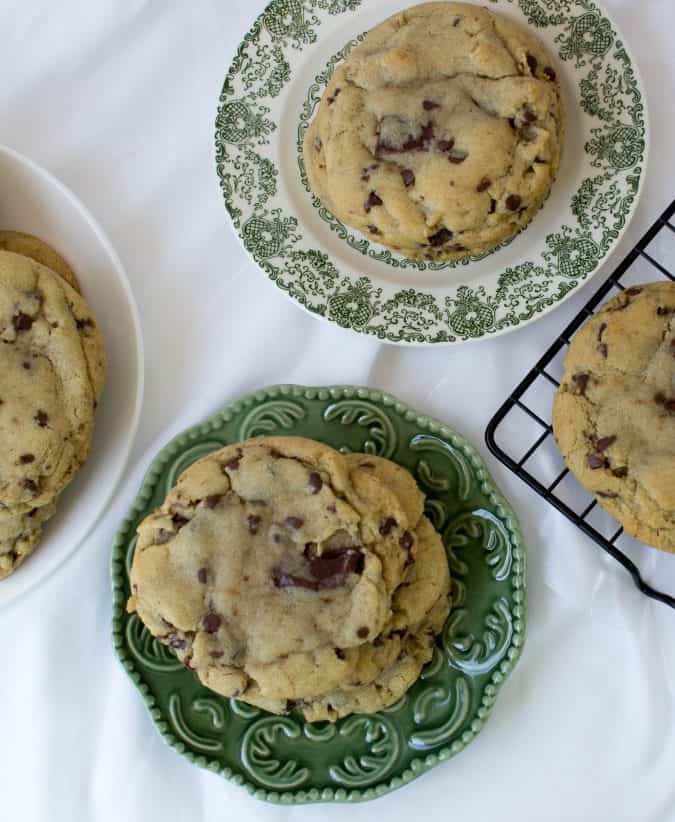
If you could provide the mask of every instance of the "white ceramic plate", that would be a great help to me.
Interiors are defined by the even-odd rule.
[[[77,276],[84,296],[93,308],[103,334],[109,362],[105,389],[97,413],[93,443],[88,461],[61,496],[56,515],[46,524],[42,541],[36,550],[14,574],[0,582],[0,606],[8,603],[47,577],[82,543],[106,507],[124,470],[138,423],[143,391],[143,349],[138,313],[125,272],[120,261],[101,228],[73,193],[46,171],[13,150],[0,145],[0,228],[34,234],[52,245],[70,264]]]
[[[635,211],[647,158],[646,100],[637,67],[612,19],[594,0],[491,0],[487,7],[528,27],[546,44],[561,82],[566,119],[566,134],[559,176],[546,203],[529,227],[509,243],[482,257],[444,264],[413,261],[393,253],[339,222],[309,191],[300,150],[304,134],[336,64],[348,54],[368,30],[397,11],[414,4],[413,0],[273,0],[246,34],[234,58],[222,90],[216,124],[216,162],[226,206],[243,246],[271,280],[302,307],[343,327],[390,342],[414,344],[456,343],[511,331],[539,317],[568,297],[595,273],[614,248]]]

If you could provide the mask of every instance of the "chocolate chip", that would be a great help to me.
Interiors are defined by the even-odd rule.
[[[338,87],[333,94],[333,95],[328,97],[327,100],[328,105],[332,105],[342,90]]]
[[[577,373],[572,376],[572,380],[577,386],[579,390],[579,395],[584,395],[590,378],[590,375],[586,373]]]
[[[492,183],[490,179],[486,177],[483,177],[476,187],[476,191],[480,193],[484,192],[490,187]]]
[[[422,105],[423,105],[424,110],[429,111],[440,108],[440,104],[430,100],[424,100]]]
[[[625,292],[629,297],[635,296],[642,292],[642,288],[640,287],[635,286],[627,289]]]
[[[401,174],[405,187],[408,188],[414,185],[416,179],[413,171],[409,169],[405,169],[401,171]]]
[[[318,543],[311,541],[306,543],[303,553],[306,559],[311,559],[317,556]]]
[[[229,470],[234,471],[239,469],[241,459],[242,459],[241,455],[236,456],[230,459],[225,463],[224,467]]]
[[[397,521],[392,517],[387,517],[380,526],[379,532],[382,536],[386,536],[391,533],[392,530],[398,526]]]
[[[462,18],[456,17],[453,23],[453,27],[457,27],[460,25],[461,19]]]
[[[26,370],[30,370],[31,368],[31,366],[29,362],[25,361],[23,362],[22,363],[22,367]]]
[[[371,462],[363,462],[359,463],[359,468],[370,470],[375,468],[375,464]]]
[[[595,454],[589,454],[587,458],[587,462],[589,467],[594,470],[601,468],[608,467],[608,464],[606,459]]]
[[[442,228],[437,232],[428,238],[429,244],[433,247],[439,247],[446,244],[452,239],[453,235],[451,231],[446,228]]]
[[[298,530],[302,527],[304,523],[304,519],[294,516],[288,516],[285,520],[285,524],[287,528],[294,530]]]
[[[664,306],[661,306],[657,307],[657,312],[656,312],[658,316],[666,316],[672,312],[672,309],[670,309]]]
[[[513,130],[516,130],[516,122],[514,117],[507,118],[510,125]]]
[[[461,164],[468,157],[468,153],[453,152],[449,154],[448,159],[450,163],[457,164]]]
[[[32,494],[36,494],[38,490],[37,484],[31,479],[24,479],[23,483],[23,487]]]
[[[455,244],[450,247],[450,250],[454,252],[458,252],[465,251],[466,249],[463,245],[459,244]]]
[[[187,644],[185,640],[178,638],[174,638],[169,641],[169,646],[175,649],[181,649],[185,648]]]
[[[28,516],[32,518],[33,517],[36,515],[39,509],[37,508],[33,508],[28,514]]]
[[[597,340],[601,342],[603,334],[607,327],[607,323],[602,322],[599,328],[597,334]]]
[[[368,224],[367,229],[372,235],[378,235],[381,233],[379,229],[375,226],[373,225],[369,225]]]
[[[175,527],[179,530],[190,521],[189,519],[180,514],[174,513],[171,518],[173,523]]]
[[[455,140],[451,138],[447,140],[439,140],[437,143],[437,148],[442,152],[450,152],[454,146]]]
[[[214,659],[218,659],[223,657],[225,652],[221,651],[211,651],[209,654],[210,657]]]
[[[666,396],[661,392],[657,392],[654,396],[654,402],[655,402],[660,405],[665,404],[666,400]]]
[[[326,510],[331,513],[336,513],[337,511],[337,509],[335,504],[331,504],[327,506]]]
[[[203,568],[198,569],[197,576],[198,581],[203,584],[207,584],[208,573],[206,567],[201,567]]]
[[[491,214],[495,212],[497,203],[495,199],[491,197],[489,212],[487,213]]]
[[[296,708],[298,704],[298,700],[287,699],[286,704],[285,710],[286,712],[290,712]]]
[[[368,637],[368,636],[370,632],[368,627],[364,626],[362,626],[357,629],[356,633],[357,637],[362,638],[362,639]]]
[[[382,206],[384,201],[380,198],[375,191],[371,191],[364,205],[365,212],[369,213],[373,207]]]
[[[600,343],[597,347],[598,352],[606,359],[608,355],[608,348],[606,343]]]
[[[29,464],[35,461],[35,457],[33,454],[27,453],[25,454],[20,455],[19,460],[21,464]]]
[[[33,318],[29,315],[22,312],[17,312],[19,313],[15,314],[12,320],[14,328],[17,332],[25,331],[29,330],[32,326],[33,322]]]
[[[362,552],[354,548],[327,550],[320,554],[309,559],[309,570],[312,577],[325,583],[332,579],[332,583],[323,587],[338,587],[344,584],[347,576],[351,573],[361,574],[363,570],[364,560]]]
[[[518,210],[521,204],[521,197],[515,194],[511,194],[505,199],[505,204],[508,209],[512,211]]]
[[[399,545],[406,550],[409,550],[413,547],[414,539],[412,535],[409,531],[405,531],[399,540]]]
[[[211,495],[207,496],[204,500],[204,504],[207,508],[212,509],[216,507],[223,497],[225,495],[219,494]]]
[[[315,495],[319,493],[322,488],[323,484],[322,478],[318,472],[311,472],[308,478],[308,484],[309,490],[311,495]]]
[[[364,174],[360,177],[363,182],[367,182],[370,181],[370,175],[368,174]]]
[[[617,494],[613,492],[599,491],[595,491],[596,495],[603,498],[617,498]]]
[[[217,614],[213,612],[209,612],[202,617],[202,628],[208,633],[213,633],[217,632],[222,623],[221,617]]]
[[[675,399],[668,399],[664,404],[664,408],[670,413],[675,415]]]
[[[537,115],[533,111],[526,107],[523,112],[523,119],[528,123],[534,123],[537,119]]]
[[[532,54],[528,53],[526,56],[526,61],[529,68],[532,74],[535,74],[537,68],[538,62],[536,58]]]
[[[612,435],[596,440],[595,446],[598,451],[603,452],[613,444],[617,439],[616,435]]]
[[[188,656],[183,659],[183,664],[185,668],[191,671],[195,670],[194,669],[191,664],[192,658],[192,656]]]
[[[613,475],[618,478],[625,478],[628,474],[628,469],[625,465],[612,470]]]
[[[93,320],[89,318],[82,319],[76,319],[76,326],[78,331],[82,331],[86,328],[93,328],[94,324]]]
[[[259,525],[261,521],[261,517],[253,514],[249,514],[246,518],[246,524],[248,529],[251,534],[256,534],[258,531]]]
[[[547,66],[543,69],[543,73],[546,78],[550,81],[554,81],[556,78],[556,73],[552,68]]]
[[[335,654],[338,659],[343,660],[347,657],[346,656],[343,650],[339,648],[334,648]]]

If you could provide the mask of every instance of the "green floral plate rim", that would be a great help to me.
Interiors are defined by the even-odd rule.
[[[408,0],[273,0],[256,20],[238,48],[223,85],[216,118],[215,153],[217,173],[231,223],[249,255],[277,286],[310,313],[383,341],[402,344],[452,344],[515,330],[545,314],[582,286],[614,249],[635,211],[644,175],[648,144],[646,99],[635,63],[610,16],[593,0],[489,0],[492,8],[532,27],[556,58],[555,69],[561,80],[566,118],[566,137],[560,173],[548,200],[531,225],[512,240],[490,254],[442,265],[409,260],[393,253],[343,225],[309,192],[300,149],[303,137],[334,68],[375,24],[414,2]]]
[[[167,743],[193,763],[219,773],[261,799],[282,804],[336,801],[354,802],[375,798],[406,784],[463,749],[485,725],[501,686],[520,656],[526,627],[525,552],[517,518],[495,485],[477,451],[465,439],[438,420],[415,411],[387,392],[353,386],[311,387],[283,385],[261,389],[226,406],[222,411],[174,438],[153,460],[133,505],[116,536],[112,552],[113,644],[121,663],[140,692],[154,724]],[[225,444],[264,434],[300,435],[318,439],[344,451],[360,451],[391,458],[412,472],[427,495],[426,512],[443,537],[453,578],[453,606],[430,662],[402,700],[375,715],[351,715],[335,723],[307,723],[299,715],[276,716],[208,691],[168,648],[153,640],[135,614],[125,613],[137,524],[160,503],[180,473],[195,460]]]

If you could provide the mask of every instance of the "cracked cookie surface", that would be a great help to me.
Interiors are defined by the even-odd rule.
[[[548,195],[559,165],[562,128],[559,87],[552,60],[538,39],[506,18],[470,4],[437,2],[420,5],[399,13],[375,28],[336,70],[323,95],[317,115],[307,131],[304,144],[304,160],[312,190],[341,221],[409,258],[445,260],[482,253],[500,244],[527,225]]]
[[[659,282],[630,288],[605,304],[573,338],[565,362],[563,380],[554,400],[553,427],[555,437],[566,463],[585,488],[593,493],[603,507],[622,524],[627,533],[646,543],[675,553],[675,283]]]
[[[448,613],[449,573],[442,541],[422,514],[423,497],[410,474],[386,461],[357,454],[346,458],[327,446],[299,438],[258,438],[224,448],[198,461],[184,472],[159,509],[141,523],[131,574],[132,595],[129,603],[153,635],[172,648],[210,689],[277,713],[298,709],[309,721],[332,720],[356,710],[376,710],[397,700],[415,679],[432,652],[434,640]]]
[[[86,459],[91,441],[95,406],[102,391],[105,369],[105,355],[101,336],[92,313],[82,297],[57,274],[31,259],[6,251],[0,251],[0,439],[3,447],[0,451],[0,578],[9,575],[25,558],[39,541],[42,523],[53,513],[55,499]]]

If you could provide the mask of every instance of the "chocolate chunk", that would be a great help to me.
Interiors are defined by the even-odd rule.
[[[296,708],[298,704],[299,704],[297,700],[287,699],[286,704],[285,710],[286,712],[290,712]]]
[[[179,530],[190,521],[190,520],[182,515],[175,513],[172,516],[172,521],[175,526]]]
[[[510,125],[513,130],[516,130],[516,122],[514,117],[507,118]]]
[[[511,194],[505,199],[505,204],[508,209],[512,211],[518,210],[521,204],[521,197],[515,194]]]
[[[525,108],[523,111],[523,119],[528,123],[532,123],[537,120],[537,116],[530,108]]]
[[[362,574],[364,562],[362,551],[352,548],[325,551],[320,555],[315,556],[309,559],[309,570],[312,577],[317,580],[327,581],[333,578],[334,583],[325,587],[338,587],[344,584],[347,576],[351,573]]]
[[[429,111],[440,108],[440,104],[430,100],[424,100],[422,105],[423,105],[424,110]]]
[[[660,316],[666,316],[671,313],[672,313],[672,309],[670,309],[664,306],[661,306],[657,307],[657,315]]]
[[[311,472],[308,478],[308,484],[309,490],[311,495],[315,495],[319,493],[322,488],[323,484],[322,478],[318,472]]]
[[[453,27],[457,27],[460,25],[461,19],[462,18],[458,17],[453,21]]]
[[[368,225],[367,228],[369,232],[373,235],[378,235],[381,233],[379,229],[376,226],[372,225]]]
[[[414,185],[415,181],[415,175],[413,171],[409,169],[405,169],[401,171],[401,174],[405,187],[408,188]]]
[[[326,509],[328,512],[332,513],[336,513],[337,511],[336,505],[332,503],[333,504],[328,505]]]
[[[368,636],[370,632],[368,627],[364,626],[358,628],[356,633],[358,637],[363,639],[367,637],[369,637]]]
[[[584,395],[590,378],[590,375],[586,373],[577,373],[572,376],[572,380],[577,386],[579,390],[578,392],[580,395]]]
[[[224,495],[220,494],[215,494],[217,495],[213,495],[207,496],[204,500],[204,504],[207,508],[212,509],[216,507]]]
[[[18,312],[18,313],[14,315],[12,320],[14,328],[17,332],[25,331],[29,330],[32,326],[33,322],[33,318],[29,315],[22,312]]]
[[[532,74],[536,73],[538,62],[536,58],[531,54],[527,53],[526,57],[526,61],[529,68]]]
[[[625,478],[628,474],[628,469],[625,465],[612,470],[613,475],[618,478]]]
[[[595,446],[598,451],[603,452],[613,444],[617,439],[616,435],[612,435],[596,440]]]
[[[225,652],[221,651],[211,651],[209,654],[210,657],[214,659],[218,659],[223,657]]]
[[[464,153],[455,151],[449,154],[448,159],[450,163],[457,164],[461,164],[467,157],[469,153]]]
[[[213,633],[217,632],[222,623],[222,618],[217,614],[213,612],[209,612],[202,617],[202,628],[208,633]]]
[[[635,286],[627,289],[626,288],[625,294],[626,294],[630,297],[635,296],[642,292],[642,288],[640,287]]]
[[[31,479],[24,479],[23,483],[23,487],[32,494],[36,494],[38,491],[38,487],[36,483]]]
[[[453,233],[446,228],[442,228],[437,232],[428,238],[429,244],[433,247],[439,247],[444,245],[450,241],[453,237]]]
[[[198,569],[197,576],[198,581],[203,584],[206,584],[208,575],[207,568],[203,567]]]
[[[668,399],[664,404],[664,406],[665,410],[672,414],[675,414],[675,399]]]
[[[334,93],[333,95],[328,97],[327,100],[328,105],[332,105],[340,93],[342,89],[338,88],[337,88]]]
[[[302,527],[304,523],[304,519],[294,516],[288,516],[285,520],[285,524],[287,528],[294,530],[298,530]]]
[[[365,213],[369,213],[373,207],[375,207],[383,205],[383,201],[377,194],[375,191],[371,191],[364,205]]]
[[[398,526],[397,522],[393,517],[389,517],[384,520],[379,529],[379,533],[383,536],[386,536],[391,533],[392,530]]]
[[[311,559],[317,556],[318,543],[311,541],[306,543],[304,549],[303,554],[307,559]]]
[[[82,319],[76,319],[76,326],[78,331],[82,331],[86,328],[93,328],[94,324],[93,320],[89,318]]]
[[[347,657],[346,656],[343,650],[339,648],[334,648],[335,654],[338,659],[343,660]]]
[[[253,514],[249,514],[246,518],[246,524],[248,529],[251,534],[256,534],[258,531],[259,525],[261,521],[261,517]]]
[[[497,203],[495,199],[491,197],[489,212],[487,213],[491,214],[495,212]]]
[[[30,370],[31,368],[31,366],[29,362],[28,361],[24,361],[23,363],[22,361],[22,367],[26,370]]]
[[[439,140],[437,143],[437,148],[442,152],[450,152],[454,146],[455,140],[451,138],[447,140]]]
[[[236,456],[230,459],[225,463],[224,467],[229,470],[234,471],[239,469],[241,459],[242,459],[241,455]]]
[[[600,343],[597,347],[598,352],[606,359],[608,355],[608,348],[606,343]]]
[[[35,457],[33,454],[27,453],[25,454],[20,455],[19,460],[21,464],[29,464],[35,461]]]
[[[666,400],[666,396],[661,392],[657,392],[654,396],[654,402],[655,402],[660,405],[665,404]]]
[[[37,508],[33,508],[28,514],[28,516],[32,518],[33,517],[35,516],[39,509]]]
[[[595,454],[589,454],[587,458],[587,462],[589,467],[594,470],[601,468],[608,467],[608,464],[606,459]]]
[[[405,531],[399,540],[399,545],[406,550],[409,550],[413,547],[414,539],[412,535],[409,531]]]
[[[486,177],[483,177],[476,187],[476,191],[480,193],[484,192],[490,187],[492,183],[490,179]]]
[[[169,640],[169,646],[175,649],[181,649],[185,648],[187,644],[185,640],[178,638],[174,638]]]
[[[319,591],[319,584],[316,580],[312,580],[291,574],[279,568],[272,569],[272,579],[274,584],[277,588],[300,587],[315,591]]]
[[[601,342],[603,334],[607,327],[607,323],[602,322],[599,328],[597,334],[597,340]]]
[[[556,73],[553,69],[553,68],[547,66],[543,69],[543,73],[546,78],[550,81],[554,81],[556,78]]]

